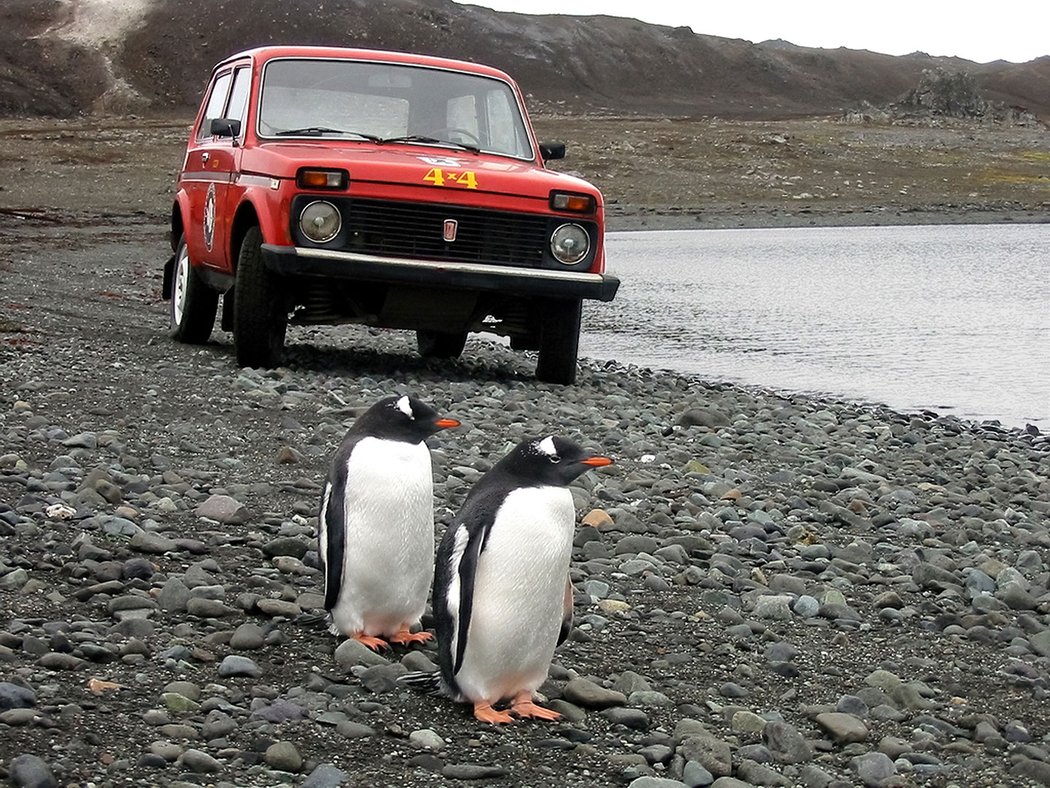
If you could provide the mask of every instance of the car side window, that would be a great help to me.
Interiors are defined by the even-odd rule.
[[[234,74],[230,97],[224,117],[242,121],[242,130],[244,127],[251,80],[251,69],[247,67],[236,68]]]
[[[233,73],[227,72],[217,77],[214,82],[200,126],[197,131],[197,139],[205,139],[211,136],[210,131],[211,120],[223,117],[223,110],[226,105],[226,100],[231,79]]]

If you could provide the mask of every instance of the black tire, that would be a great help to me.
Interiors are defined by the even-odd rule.
[[[450,359],[458,358],[462,354],[467,337],[467,332],[444,332],[425,330],[416,330],[418,351],[423,358]]]
[[[171,282],[171,297],[169,301],[169,336],[179,342],[187,344],[204,344],[210,339],[216,316],[219,293],[205,284],[190,261],[184,237],[180,237],[175,256]]]
[[[582,302],[578,299],[571,300],[551,299],[543,303],[539,311],[541,324],[540,331],[539,353],[536,374],[537,380],[556,384],[569,385],[575,382],[577,370],[577,360],[581,322]]]
[[[234,290],[233,331],[237,364],[246,367],[271,368],[279,365],[282,358],[288,316],[280,278],[265,268],[261,253],[262,235],[258,227],[251,227],[246,233],[240,247]]]

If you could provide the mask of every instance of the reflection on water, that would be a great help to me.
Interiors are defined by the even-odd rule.
[[[1034,425],[1050,429],[1050,225],[1031,224],[637,232],[609,234],[607,241],[608,268],[623,280],[617,299],[609,305],[587,304],[581,355],[695,373],[707,378],[884,403],[903,411],[930,409],[976,420],[997,419],[1010,426]]]

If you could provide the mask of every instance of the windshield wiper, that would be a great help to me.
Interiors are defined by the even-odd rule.
[[[454,147],[475,153],[481,153],[480,147],[474,145],[422,135],[406,135],[394,137],[377,139],[376,141],[382,144],[389,143],[418,143],[430,145],[444,145]]]
[[[327,134],[351,135],[365,139],[374,142],[382,142],[381,138],[377,136],[360,132],[321,126],[314,126],[296,129],[286,130],[275,132],[275,136],[321,136]]]

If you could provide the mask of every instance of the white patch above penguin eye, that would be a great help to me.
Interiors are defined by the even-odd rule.
[[[557,463],[561,460],[554,443],[553,436],[548,436],[536,444],[538,450],[543,454],[547,456],[552,463]]]
[[[414,415],[408,395],[404,395],[395,402],[395,407],[410,419],[414,419]]]

